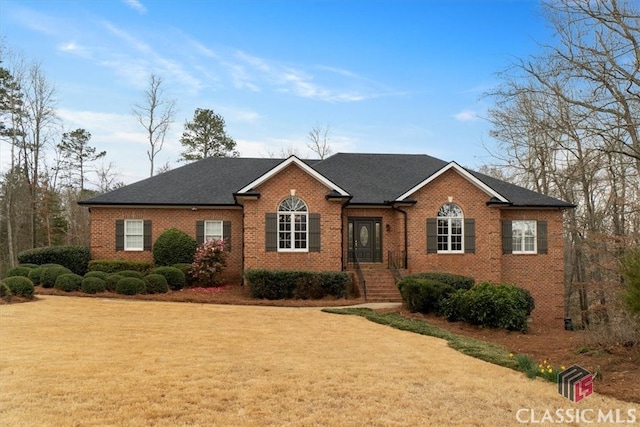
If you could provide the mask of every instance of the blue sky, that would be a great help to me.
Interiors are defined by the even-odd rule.
[[[112,162],[120,180],[129,183],[149,176],[146,135],[131,113],[133,104],[141,102],[151,72],[163,77],[167,96],[176,100],[177,114],[162,151],[156,157],[156,167],[167,162],[175,168],[182,148],[178,142],[186,119],[191,119],[196,108],[209,108],[225,117],[227,133],[237,141],[237,148],[243,157],[265,157],[295,146],[302,157],[314,157],[307,147],[307,134],[314,125],[329,126],[332,152],[423,153],[476,169],[491,160],[485,147],[495,148],[485,119],[490,103],[481,95],[498,83],[495,73],[505,69],[516,58],[526,58],[539,52],[539,43],[548,42],[551,36],[537,1],[517,0],[376,0],[290,1],[252,0],[183,1],[119,0],[58,1],[0,0],[0,33],[6,47],[22,53],[26,59],[40,62],[49,81],[55,85],[63,131],[84,128],[92,134],[91,145],[107,151],[106,162]],[[7,145],[0,147],[0,168],[8,163]]]

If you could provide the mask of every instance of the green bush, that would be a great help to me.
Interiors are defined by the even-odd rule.
[[[17,266],[19,267],[24,267],[32,269],[35,268],[39,267],[39,265],[31,263],[22,263]]]
[[[94,276],[85,276],[82,281],[81,285],[81,289],[83,293],[90,294],[94,294],[104,292],[106,291],[106,281],[100,277]]]
[[[28,277],[30,278],[35,285],[39,285],[41,282],[41,276],[44,269],[43,267],[39,266],[40,267],[31,268],[29,271]]]
[[[451,294],[454,290],[452,286],[440,282],[432,279],[420,278],[414,277],[408,277],[398,282],[398,287],[402,296],[405,305],[411,312],[429,313],[439,310],[442,301]]]
[[[472,288],[475,283],[475,279],[471,277],[460,275],[448,273],[440,272],[427,272],[423,273],[419,273],[407,277],[412,277],[420,279],[428,279],[437,281],[451,286],[455,290],[462,289],[467,290]]]
[[[169,289],[167,281],[164,275],[160,274],[156,274],[152,273],[144,277],[144,281],[146,286],[146,290],[148,294],[167,293]]]
[[[625,286],[625,290],[622,292],[621,297],[628,309],[635,318],[640,322],[640,249],[636,248],[627,252],[622,259],[621,264],[621,271],[623,275]]]
[[[115,292],[116,290],[116,286],[119,280],[126,277],[116,273],[111,273],[113,274],[109,274],[105,280],[106,290],[111,292]]]
[[[153,253],[154,261],[157,266],[170,266],[177,263],[189,263],[193,261],[195,252],[198,245],[197,241],[186,233],[175,228],[171,228],[164,231],[155,241],[153,247]]]
[[[131,277],[141,279],[143,279],[145,275],[146,274],[139,271],[131,270],[126,270],[122,271],[119,271],[118,274],[125,277]]]
[[[88,267],[89,271],[102,271],[108,273],[116,273],[121,271],[130,270],[139,271],[145,274],[149,272],[153,267],[152,263],[143,261],[116,260],[106,259],[98,259],[96,260],[90,260]]]
[[[6,277],[20,276],[29,278],[29,274],[32,269],[27,267],[21,266],[20,266],[9,269],[6,274]]]
[[[186,277],[182,270],[176,267],[166,266],[161,267],[157,267],[151,271],[153,272],[151,273],[163,275],[166,280],[169,287],[174,291],[178,290],[183,289],[186,283]]]
[[[84,276],[84,278],[96,277],[102,279],[102,280],[106,280],[107,276],[110,274],[102,271],[88,271]]]
[[[12,294],[11,290],[6,283],[2,280],[0,280],[0,299],[1,299],[7,302],[11,302]]]
[[[340,299],[346,295],[351,278],[347,272],[317,272],[286,270],[272,270],[256,269],[246,271],[244,276],[247,281],[252,298],[276,299],[303,298],[322,298],[329,295]]]
[[[464,321],[464,314],[467,310],[465,297],[466,291],[460,288],[459,290],[455,291],[446,298],[441,301],[437,314],[452,322],[460,321]]]
[[[12,276],[4,279],[3,282],[7,287],[13,296],[20,296],[28,298],[32,298],[34,294],[35,287],[32,281],[26,277],[22,276]]]
[[[462,299],[460,310],[462,314],[462,320],[472,324],[511,330],[526,331],[528,327],[527,321],[528,313],[532,308],[532,303],[526,291],[511,284],[503,284],[495,285],[489,282],[483,282],[466,291]]]
[[[58,276],[55,282],[54,288],[67,292],[71,292],[79,290],[83,281],[83,277],[79,275],[72,273],[64,274]]]
[[[41,265],[51,263],[59,264],[69,269],[76,274],[83,275],[87,272],[87,267],[91,257],[89,248],[84,246],[78,246],[69,245],[65,246],[52,246],[33,249],[24,251],[18,254],[18,261],[22,264],[32,264]]]
[[[60,275],[72,273],[72,271],[66,267],[54,266],[52,267],[44,267],[40,278],[41,284],[44,288],[50,288],[54,287],[57,279]]]
[[[146,287],[145,283],[142,279],[133,277],[124,277],[118,281],[116,285],[115,292],[119,294],[127,295],[131,295],[140,294],[146,293]]]
[[[195,279],[193,278],[192,271],[192,264],[190,263],[177,263],[172,265],[172,267],[177,268],[182,271],[185,276],[185,282],[184,286],[186,287],[190,287],[194,285],[195,283]]]

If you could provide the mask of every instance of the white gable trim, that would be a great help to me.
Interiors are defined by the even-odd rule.
[[[257,187],[271,178],[276,175],[290,165],[294,164],[327,187],[338,192],[341,196],[349,196],[349,194],[331,181],[305,163],[293,155],[288,158],[258,178],[239,190],[236,194],[241,194]]]
[[[474,185],[489,195],[496,198],[502,202],[507,203],[510,201],[500,194],[495,190],[481,181],[455,162],[450,162],[445,166],[397,198],[396,201],[402,201],[449,170],[453,169]]]

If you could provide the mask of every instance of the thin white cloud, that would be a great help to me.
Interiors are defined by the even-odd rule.
[[[479,120],[479,118],[476,112],[471,110],[466,109],[461,111],[454,115],[454,117],[457,121],[464,122],[469,122]]]
[[[58,45],[58,50],[67,53],[71,54],[87,59],[91,58],[91,53],[87,47],[79,44],[74,41],[68,41]]]
[[[139,13],[144,15],[147,11],[146,7],[139,1],[137,0],[122,0],[126,5],[135,10]]]
[[[268,86],[279,92],[286,93],[305,98],[331,102],[353,102],[383,96],[379,84],[361,77],[350,71],[334,67],[320,66],[310,67],[307,71],[303,67],[287,65],[254,56],[242,51],[237,51],[233,56],[221,64],[228,68],[234,87],[255,91],[259,91],[262,86]]]

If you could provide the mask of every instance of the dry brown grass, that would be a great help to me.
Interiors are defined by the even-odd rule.
[[[188,425],[260,426],[269,425],[363,425],[384,426],[439,425],[490,426],[517,425],[515,415],[519,408],[534,408],[541,413],[562,408],[621,409],[624,413],[635,405],[596,395],[575,404],[557,394],[555,385],[541,380],[529,380],[522,374],[465,356],[447,347],[445,341],[381,326],[356,316],[342,316],[325,313],[316,308],[259,307],[45,296],[33,303],[0,306],[0,424],[7,426],[165,426]]]

